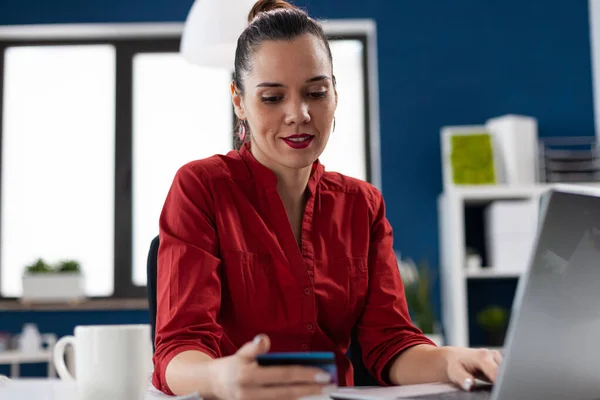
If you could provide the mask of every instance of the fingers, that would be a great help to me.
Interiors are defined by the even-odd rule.
[[[270,366],[268,367],[262,367],[250,368],[246,370],[239,380],[239,385],[244,386],[271,385],[285,385],[302,384],[311,385],[318,384],[322,385],[331,383],[332,379],[331,375],[321,369],[317,368],[297,366]]]
[[[257,349],[257,354],[255,355],[267,353],[271,347],[271,343],[270,339],[267,335],[261,334],[255,337],[253,341]]]
[[[475,383],[475,379],[486,380],[493,383],[496,379],[498,368],[504,358],[500,352],[486,349],[469,349],[460,352],[458,357],[449,366],[448,373],[450,380],[464,390],[469,391]]]
[[[501,364],[503,360],[503,356],[501,352],[496,350],[492,350],[492,355],[495,362],[499,365]]]
[[[478,352],[478,361],[476,367],[478,369],[493,383],[496,380],[497,370],[499,364],[496,360],[498,356],[494,352],[487,349],[479,349]]]
[[[254,362],[257,356],[268,352],[270,348],[270,339],[265,335],[257,335],[253,341],[245,344],[237,351],[236,356],[246,361],[243,368],[235,380],[237,385],[241,387],[280,385],[322,385],[330,384],[332,380],[332,375],[319,368],[296,366],[259,366]]]
[[[493,359],[496,364],[496,377],[497,375],[497,369],[501,364],[503,361],[503,356],[501,352],[494,350],[490,350]],[[474,374],[476,381],[477,379],[491,383],[493,382],[491,378],[488,378],[488,377],[485,373],[480,370],[479,370]]]
[[[461,388],[466,391],[470,391],[470,390],[474,383],[474,376],[465,369],[463,365],[457,364],[455,368],[450,372],[449,376],[453,383]]]
[[[237,356],[243,358],[247,360],[254,360],[258,355],[263,354],[269,351],[271,343],[269,337],[266,335],[261,334],[256,336],[252,342],[248,342],[243,345],[236,353]]]
[[[252,400],[297,399],[304,397],[323,394],[331,391],[331,389],[322,385],[293,385],[289,386],[264,387],[262,388],[257,387],[253,388],[242,388],[239,392],[236,397],[238,399]]]

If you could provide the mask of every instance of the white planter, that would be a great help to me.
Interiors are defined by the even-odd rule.
[[[84,278],[82,274],[78,273],[35,273],[33,274],[25,274],[22,278],[22,286],[23,292],[21,300],[27,302],[47,302],[76,301],[84,298]]]

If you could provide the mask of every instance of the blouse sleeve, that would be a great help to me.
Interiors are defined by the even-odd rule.
[[[203,352],[213,358],[217,358],[221,356],[218,344],[222,335],[222,327],[217,323],[220,306],[221,291],[220,268],[220,260],[218,256],[218,241],[215,227],[213,200],[206,177],[206,172],[197,165],[188,164],[178,171],[166,198],[159,222],[160,245],[158,254],[157,277],[157,310],[153,383],[156,388],[168,394],[172,394],[166,383],[165,374],[166,367],[173,357],[186,350],[195,350]]]
[[[361,346],[365,365],[372,375],[383,385],[390,385],[389,368],[392,361],[403,351],[417,344],[425,344],[436,345],[412,324],[409,314],[402,281],[399,272],[393,246],[393,236],[391,227],[385,215],[385,205],[380,192],[376,191],[373,208],[374,216],[371,226],[370,237],[370,245],[368,258],[369,284],[365,308],[357,326],[358,339]]]

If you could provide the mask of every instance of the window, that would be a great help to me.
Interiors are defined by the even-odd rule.
[[[363,43],[359,40],[332,40],[330,44],[333,60],[333,64],[338,94],[338,106],[336,112],[336,129],[331,135],[327,146],[320,159],[328,171],[335,171],[364,180],[368,180],[368,153],[366,149],[367,136],[365,130],[365,98],[364,94],[365,74],[363,62],[364,50]]]
[[[134,56],[133,70],[133,283],[143,287],[146,283],[146,261],[150,242],[158,233],[158,219],[166,196],[178,168],[190,161],[228,152],[232,147],[233,116],[229,88],[231,77],[230,71],[211,68],[202,68],[188,64],[178,53],[141,53]]]
[[[233,112],[229,90],[231,71],[188,65],[178,53],[181,25],[159,24],[154,26],[86,27],[30,28],[0,29],[0,155],[0,297],[19,297],[22,267],[40,257],[52,262],[67,258],[80,260],[86,276],[86,293],[90,296],[145,297],[147,251],[151,240],[158,232],[158,217],[176,170],[187,162],[219,153],[224,154],[232,148]],[[330,38],[339,98],[335,130],[321,159],[327,169],[370,181],[380,187],[374,44],[374,24],[359,23],[324,23]]]
[[[24,266],[41,257],[50,262],[56,262],[62,259],[76,259],[81,262],[86,278],[86,294],[96,296],[112,295],[113,289],[114,121],[115,72],[115,50],[111,45],[94,46],[56,46],[10,47],[4,52],[4,65],[1,188],[1,288],[3,296],[19,296],[21,292],[21,276]]]

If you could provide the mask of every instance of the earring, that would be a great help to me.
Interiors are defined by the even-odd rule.
[[[335,132],[336,123],[336,119],[334,115],[333,122],[333,132]]]
[[[241,119],[239,126],[238,133],[238,137],[241,142],[244,142],[246,137],[246,131],[245,122],[242,120]]]

